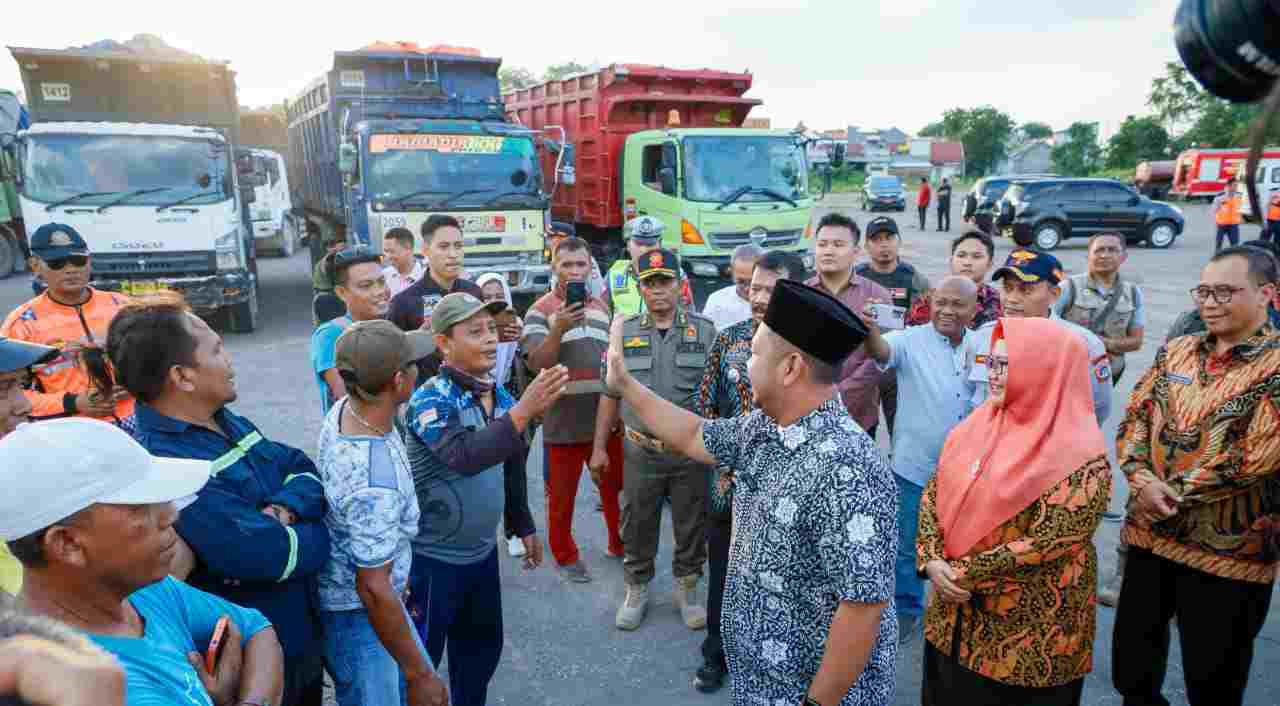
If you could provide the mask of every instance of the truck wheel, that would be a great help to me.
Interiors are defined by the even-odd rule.
[[[18,257],[19,247],[12,230],[6,226],[0,226],[0,279],[9,277],[14,271]]]
[[[255,284],[247,301],[226,308],[226,329],[232,332],[245,334],[253,332],[257,327],[259,311],[258,300],[258,289]]]

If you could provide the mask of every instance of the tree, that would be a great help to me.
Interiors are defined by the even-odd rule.
[[[531,71],[523,67],[507,67],[500,70],[498,75],[502,92],[505,93],[512,91],[529,87],[537,83],[537,79],[534,76]]]
[[[1098,123],[1075,122],[1068,128],[1066,141],[1054,147],[1051,153],[1051,157],[1055,170],[1066,176],[1085,176],[1097,169],[1101,161],[1101,148],[1098,142]]]
[[[589,67],[573,61],[563,63],[549,66],[544,73],[543,81],[553,81],[560,80],[569,76],[589,71]]]
[[[941,122],[942,134],[963,143],[967,160],[966,169],[968,173],[987,174],[1007,155],[1009,138],[1013,134],[1015,123],[1011,117],[990,106],[983,106],[969,110],[958,108],[946,111]]]
[[[1169,154],[1170,137],[1158,118],[1153,116],[1138,118],[1128,115],[1117,132],[1108,141],[1106,164],[1108,168],[1122,168],[1134,166],[1141,161],[1167,158]]]
[[[1202,89],[1195,81],[1185,67],[1180,62],[1165,62],[1165,75],[1154,78],[1147,103],[1155,112],[1156,116],[1169,131],[1173,132],[1180,126],[1194,123],[1206,105],[1215,99]]]
[[[1053,134],[1053,130],[1048,124],[1040,122],[1026,122],[1018,129],[1026,141],[1038,140],[1050,138]]]
[[[1154,79],[1147,103],[1169,132],[1179,134],[1173,142],[1179,150],[1194,144],[1202,148],[1247,146],[1251,126],[1262,115],[1262,108],[1255,104],[1246,105],[1234,104],[1213,96],[1203,89],[1180,63],[1171,62],[1166,64],[1164,75]],[[1280,126],[1267,133],[1268,143],[1280,138]]]
[[[918,132],[918,136],[923,137],[944,137],[943,124],[940,122],[932,122],[927,125]]]

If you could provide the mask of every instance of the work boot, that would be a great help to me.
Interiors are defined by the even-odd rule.
[[[1121,544],[1117,549],[1117,563],[1114,571],[1104,583],[1103,587],[1098,592],[1098,602],[1112,608],[1117,606],[1122,585],[1127,555],[1127,547]]]
[[[698,603],[697,586],[699,577],[695,574],[678,578],[676,582],[675,595],[675,605],[679,610],[683,620],[687,627],[692,630],[698,630],[706,628],[707,616],[706,609]]]
[[[638,628],[643,621],[648,603],[648,589],[647,584],[628,584],[623,604],[618,609],[615,619],[615,625],[618,629],[630,631]]]

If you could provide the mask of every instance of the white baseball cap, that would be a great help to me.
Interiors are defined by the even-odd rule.
[[[13,541],[49,526],[95,504],[141,505],[174,501],[181,509],[195,500],[194,494],[208,482],[213,464],[209,461],[154,457],[125,432],[110,423],[84,418],[64,418],[22,425],[0,440],[0,513],[0,540]]]

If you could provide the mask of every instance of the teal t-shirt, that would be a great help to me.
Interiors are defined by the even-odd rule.
[[[205,653],[220,616],[227,615],[241,631],[243,645],[270,624],[260,612],[239,606],[189,586],[170,577],[130,594],[129,601],[145,622],[145,636],[141,638],[88,634],[89,638],[116,657],[125,670],[127,706],[213,706],[213,702],[187,658],[189,652]]]
[[[322,416],[327,415],[331,402],[326,381],[323,376],[324,372],[335,367],[336,363],[336,341],[346,329],[354,322],[349,316],[342,316],[325,323],[315,329],[312,337],[311,354],[313,369],[317,382],[322,404]]]

